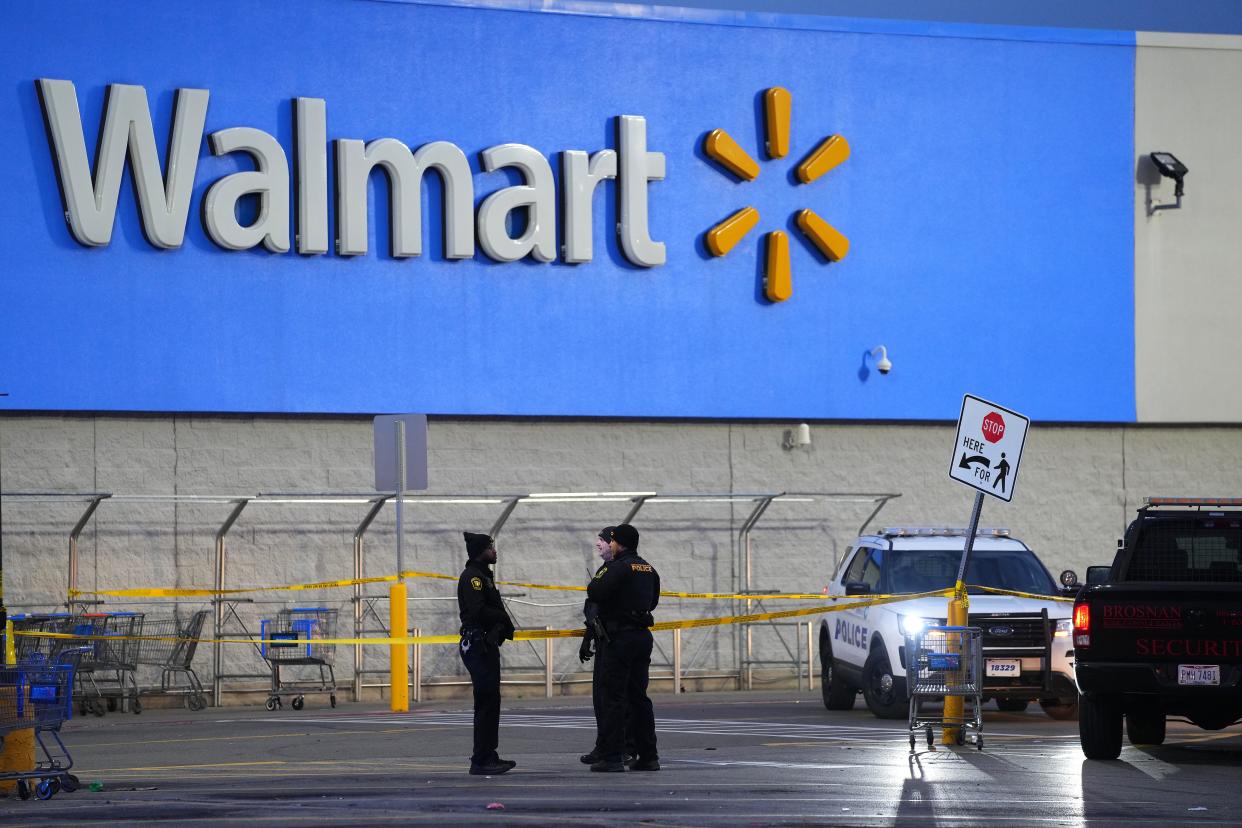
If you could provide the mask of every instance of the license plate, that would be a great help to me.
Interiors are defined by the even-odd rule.
[[[1021,674],[1021,659],[986,659],[985,675],[991,677],[1013,677]]]
[[[1178,685],[1210,685],[1214,686],[1220,684],[1220,665],[1178,665]]]

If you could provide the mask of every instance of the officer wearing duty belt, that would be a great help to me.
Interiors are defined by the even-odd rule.
[[[596,573],[588,587],[588,597],[596,606],[609,642],[600,649],[596,680],[601,686],[602,713],[598,748],[599,760],[591,765],[591,770],[599,772],[623,772],[627,725],[632,734],[636,755],[629,768],[636,771],[659,771],[653,706],[647,694],[653,640],[650,628],[654,623],[652,612],[659,602],[660,578],[654,567],[638,555],[639,531],[629,524],[621,524],[612,530],[612,559]]]
[[[514,626],[504,607],[492,576],[491,564],[495,564],[497,553],[492,538],[486,535],[464,532],[468,561],[459,579],[457,590],[461,623],[459,653],[471,677],[474,699],[473,744],[470,771],[471,775],[496,775],[505,773],[517,765],[515,761],[501,759],[497,753],[499,718],[501,701],[499,649],[504,640],[513,640]]]

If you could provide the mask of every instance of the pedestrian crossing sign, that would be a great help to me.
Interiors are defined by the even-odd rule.
[[[949,472],[950,477],[979,491],[1009,502],[1012,498],[1029,421],[1025,416],[996,404],[971,395],[964,395]]]

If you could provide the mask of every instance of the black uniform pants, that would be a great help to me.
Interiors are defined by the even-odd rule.
[[[459,650],[463,662],[471,677],[474,701],[472,764],[485,764],[497,758],[498,732],[501,700],[499,648],[488,645],[481,636],[475,638],[463,637]]]
[[[602,709],[600,736],[600,753],[607,759],[620,762],[626,749],[626,730],[631,730],[636,754],[641,759],[657,759],[654,711],[647,693],[653,639],[648,629],[623,629],[611,634],[611,641],[600,651],[597,678],[597,683],[601,685]]]
[[[596,640],[596,654],[593,662],[592,689],[592,697],[593,709],[597,727],[597,733],[595,743],[595,753],[603,757],[602,740],[604,729],[604,678],[602,674],[603,650],[607,645]],[[625,731],[625,753],[629,755],[637,755],[637,750],[634,735],[634,727],[628,716]]]

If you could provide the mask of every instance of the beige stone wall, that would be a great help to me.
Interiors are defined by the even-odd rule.
[[[814,424],[809,449],[783,450],[783,433],[795,423],[703,423],[432,419],[430,430],[432,492],[444,494],[496,494],[558,491],[761,492],[900,492],[875,522],[879,525],[966,525],[973,493],[946,477],[954,424]],[[293,492],[366,492],[372,484],[371,425],[366,418],[43,416],[0,417],[4,490],[198,496]],[[987,500],[982,524],[1008,527],[1040,554],[1051,571],[1110,562],[1116,539],[1143,496],[1151,494],[1242,495],[1242,427],[1066,426],[1036,424],[1031,428],[1013,503]],[[226,503],[104,502],[81,536],[80,584],[86,589],[149,586],[206,587],[212,584],[215,533],[230,511]],[[227,538],[230,585],[263,585],[351,577],[352,534],[365,513],[363,505],[300,506],[257,503],[247,507]],[[728,592],[740,586],[738,533],[751,505],[742,503],[649,503],[634,521],[643,532],[642,551],[659,567],[667,588]],[[754,589],[818,592],[870,509],[868,503],[816,500],[772,504],[752,535]],[[502,579],[581,585],[595,568],[591,548],[597,529],[624,517],[628,503],[519,506],[500,535]],[[82,512],[83,503],[25,502],[11,495],[3,503],[6,602],[19,608],[50,607],[63,600],[69,531]],[[502,507],[490,505],[412,506],[408,512],[407,568],[456,574],[463,560],[460,530],[487,531]],[[579,595],[511,589],[511,607],[522,626],[574,626],[579,618]],[[422,579],[412,585],[411,624],[436,634],[457,630],[452,584]],[[737,643],[734,627],[686,632],[686,668],[708,672],[735,670]],[[386,507],[367,536],[367,574],[388,574],[395,568],[394,514]],[[732,603],[668,599],[657,614],[663,619],[731,614]],[[346,634],[353,624],[348,590],[292,595],[295,603],[338,607]],[[285,605],[286,593],[240,604],[237,611],[248,627]],[[461,668],[452,648],[428,648],[426,675],[458,675]],[[523,644],[506,651],[510,670],[540,670],[542,652]],[[229,649],[227,672],[262,672],[264,663],[246,649]],[[770,629],[756,635],[756,650],[764,658],[783,658],[786,651]],[[558,674],[579,669],[573,647],[562,641],[555,661]],[[168,613],[171,607],[110,599],[110,604]],[[352,652],[341,652],[342,677],[352,671]],[[202,600],[185,599],[182,611],[207,605]],[[382,667],[383,653],[376,651],[367,664]],[[792,629],[782,629],[786,645],[792,647]],[[208,674],[208,652],[197,663]]]
[[[1136,397],[1138,420],[1145,422],[1242,422],[1242,337],[1238,336],[1237,309],[1242,302],[1242,282],[1239,278],[1237,239],[1242,220],[1237,194],[1242,188],[1242,171],[1237,138],[1242,130],[1242,37],[1139,33],[1135,72],[1135,274]],[[1160,177],[1146,157],[1153,151],[1172,152],[1189,167],[1182,208],[1150,212],[1151,206],[1172,204],[1174,183]],[[1090,359],[1090,342],[1083,342],[1084,358]]]

